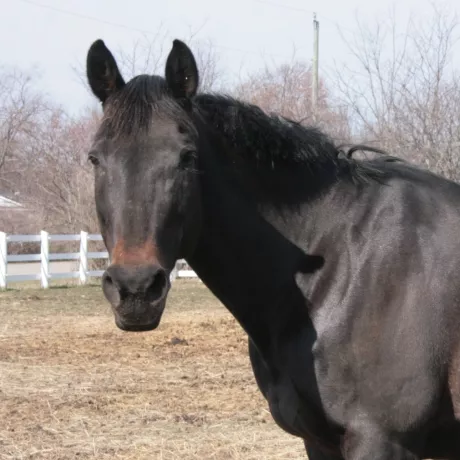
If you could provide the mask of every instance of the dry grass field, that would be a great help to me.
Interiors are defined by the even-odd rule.
[[[302,442],[284,432],[275,425],[256,386],[249,362],[246,337],[233,319],[200,282],[179,279],[174,284],[163,320],[158,330],[141,334],[125,333],[117,329],[99,287],[66,287],[44,290],[29,288],[0,292],[0,459],[43,459],[56,460],[79,459],[173,460],[204,459],[305,459]]]

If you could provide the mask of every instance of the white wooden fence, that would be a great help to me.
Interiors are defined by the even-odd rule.
[[[86,284],[91,277],[101,277],[104,270],[88,270],[88,261],[95,259],[109,259],[108,252],[88,252],[88,241],[102,241],[102,236],[98,234],[89,234],[83,231],[79,234],[69,235],[51,235],[45,231],[41,231],[39,235],[11,235],[0,231],[0,289],[7,289],[8,283],[40,280],[42,288],[49,288],[49,280],[78,278],[81,284]],[[27,243],[33,242],[40,243],[40,254],[8,254],[8,243]],[[40,262],[40,273],[18,274],[8,274],[8,264],[35,262]],[[79,241],[80,245],[79,252],[69,253],[50,253],[50,243],[57,242],[72,242]],[[79,265],[78,271],[51,273],[50,268],[50,261],[77,261]],[[180,270],[180,265],[186,262],[180,259],[171,275],[171,280],[178,278],[188,278],[198,276],[191,270]]]

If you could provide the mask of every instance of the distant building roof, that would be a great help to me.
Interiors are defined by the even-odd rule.
[[[20,209],[23,208],[23,205],[19,203],[0,195],[0,208],[16,209]]]

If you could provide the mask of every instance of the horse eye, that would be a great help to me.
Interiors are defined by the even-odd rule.
[[[194,150],[188,149],[190,150],[185,150],[181,152],[180,159],[180,163],[182,167],[184,167],[188,166],[195,161],[196,157],[196,151]]]
[[[95,166],[99,165],[99,159],[94,155],[90,154],[88,157],[88,160]]]

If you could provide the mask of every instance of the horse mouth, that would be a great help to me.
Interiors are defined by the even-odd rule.
[[[115,322],[117,327],[122,330],[128,332],[142,332],[155,330],[160,324],[164,310],[165,300],[158,305],[153,306],[149,305],[144,307],[142,312],[136,311],[131,311],[130,307],[127,312],[126,305],[124,311],[114,309]]]
[[[139,322],[135,321],[133,322],[120,318],[115,319],[116,326],[121,330],[128,332],[145,332],[155,330],[159,326],[161,319],[161,315],[157,315],[159,316],[149,322]]]

